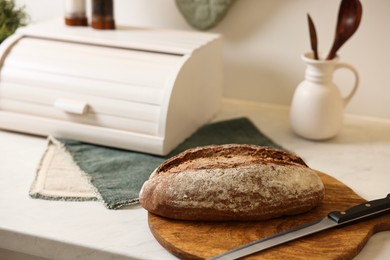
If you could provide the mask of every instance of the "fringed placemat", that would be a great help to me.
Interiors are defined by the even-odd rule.
[[[118,149],[89,144],[73,140],[52,137],[48,137],[48,145],[37,171],[36,176],[30,190],[30,196],[34,198],[57,200],[71,200],[75,201],[96,200],[102,201],[108,209],[117,209],[123,206],[138,203],[138,195],[143,184],[154,170],[165,160],[189,148],[214,144],[226,144],[230,143],[243,144],[252,144],[282,148],[258,130],[252,122],[245,117],[208,124],[199,129],[169,154],[163,157],[154,155]]]

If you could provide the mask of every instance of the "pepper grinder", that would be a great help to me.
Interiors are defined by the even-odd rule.
[[[64,5],[65,3],[65,24],[69,26],[87,26],[88,24],[86,13],[86,7],[85,0],[65,0]]]
[[[115,24],[113,10],[113,0],[93,0],[92,3],[92,18],[91,27],[95,29],[115,29]]]

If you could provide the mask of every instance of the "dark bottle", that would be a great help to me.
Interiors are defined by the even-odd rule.
[[[113,0],[93,0],[92,3],[92,18],[91,27],[97,29],[115,29],[115,25],[113,7],[114,7]]]

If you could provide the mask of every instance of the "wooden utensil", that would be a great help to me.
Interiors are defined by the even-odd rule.
[[[336,29],[335,37],[333,45],[326,59],[329,60],[333,59],[336,55],[339,49],[356,31],[359,27],[362,15],[362,6],[359,0],[342,0],[340,5],[337,24]]]
[[[313,51],[314,59],[318,60],[319,59],[318,54],[318,50],[317,35],[315,26],[309,14],[307,14],[309,28],[310,40],[312,51]]]
[[[272,219],[267,221],[253,222],[201,222],[172,220],[154,215],[149,213],[148,222],[151,231],[160,244],[173,254],[182,259],[203,259],[211,257],[239,246],[306,223],[313,221],[333,210],[343,210],[366,201],[348,187],[336,179],[324,173],[318,173],[325,186],[326,193],[323,202],[316,208],[306,213],[293,216]],[[303,238],[247,257],[244,259],[290,259],[293,255],[294,259],[330,259],[351,259],[358,254],[372,235],[381,231],[390,230],[390,213],[376,218],[340,228],[332,229]]]

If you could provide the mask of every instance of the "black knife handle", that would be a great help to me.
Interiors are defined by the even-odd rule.
[[[375,215],[381,213],[385,212],[390,210],[390,194],[388,194],[386,198],[369,201],[363,203],[353,207],[345,211],[334,211],[328,214],[329,219],[330,218],[339,224],[355,221]]]

